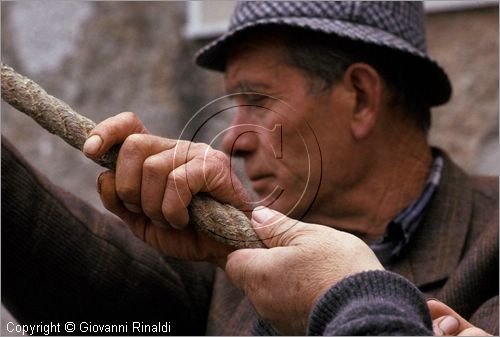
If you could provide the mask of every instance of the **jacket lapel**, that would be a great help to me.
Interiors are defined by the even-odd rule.
[[[470,222],[472,205],[472,195],[470,183],[466,174],[442,152],[444,162],[441,180],[430,203],[420,227],[398,260],[389,269],[406,277],[424,291],[442,285],[458,264],[463,250]]]

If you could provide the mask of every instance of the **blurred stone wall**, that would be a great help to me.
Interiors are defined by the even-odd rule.
[[[431,55],[442,64],[450,77],[454,90],[452,98],[448,104],[434,109],[430,138],[430,142],[444,148],[463,168],[472,173],[498,175],[500,162],[498,133],[499,127],[499,103],[498,99],[499,87],[498,67],[499,33],[498,29],[499,15],[498,7],[433,14],[429,14],[427,18],[428,48]]]
[[[135,111],[150,131],[155,134],[176,138],[191,114],[209,101],[222,93],[221,75],[204,71],[193,66],[193,53],[207,41],[188,41],[182,37],[185,15],[185,2],[92,2],[27,1],[23,2],[2,2],[2,60],[41,85],[51,94],[65,101],[77,111],[98,122],[123,111]],[[14,143],[29,161],[56,183],[77,193],[96,207],[101,207],[94,189],[96,176],[102,169],[54,136],[47,133],[27,117],[14,110],[2,101],[2,134]]]
[[[153,134],[176,138],[190,116],[202,106],[223,93],[222,76],[199,69],[192,62],[193,53],[208,41],[188,40],[182,34],[186,11],[184,2],[99,2],[21,1],[23,2],[1,2],[2,60],[40,84],[51,94],[64,100],[81,113],[99,121],[122,111],[135,111]],[[445,106],[435,109],[430,140],[448,151],[456,161],[471,173],[498,174],[499,161],[498,136],[498,6],[482,9],[450,12],[428,15],[428,44],[430,52],[448,71],[454,86],[453,100]],[[55,183],[72,191],[98,208],[102,209],[95,189],[95,178],[102,169],[85,158],[80,153],[40,128],[31,120],[2,102],[2,135],[11,140],[28,160]]]

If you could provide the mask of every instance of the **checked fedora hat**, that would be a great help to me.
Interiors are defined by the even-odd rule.
[[[226,33],[200,50],[196,55],[195,60],[199,66],[218,71],[225,71],[227,55],[231,43],[251,28],[273,25],[296,27],[333,35],[337,37],[388,48],[394,51],[398,51],[397,55],[411,58],[420,68],[419,74],[424,77],[427,84],[426,93],[431,106],[439,105],[448,101],[451,95],[452,88],[448,77],[444,70],[426,52],[424,13],[422,2],[414,1],[240,1],[237,5],[233,13],[228,30]]]

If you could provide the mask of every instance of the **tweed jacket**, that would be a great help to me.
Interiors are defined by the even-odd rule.
[[[172,334],[210,334],[219,335],[250,334],[257,315],[243,293],[228,282],[223,273],[204,263],[185,262],[167,258],[134,237],[122,223],[113,217],[102,215],[72,195],[56,187],[35,171],[6,140],[2,138],[2,302],[21,323],[93,321],[96,325],[140,321],[145,323],[170,322]],[[498,334],[498,178],[470,178],[446,157],[441,182],[421,226],[399,259],[390,269],[405,276],[425,293],[444,301],[473,323],[491,333]]]

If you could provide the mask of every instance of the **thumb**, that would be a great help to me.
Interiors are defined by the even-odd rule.
[[[433,322],[433,331],[435,336],[450,336],[455,335],[458,331],[459,333],[460,323],[456,317],[449,315],[435,319]]]
[[[433,320],[433,328],[436,335],[455,335],[457,331],[461,331],[468,328],[475,327],[462,317],[451,308],[444,303],[435,299],[429,299],[427,303],[431,317]]]
[[[261,240],[270,248],[274,247],[287,246],[291,245],[297,237],[297,232],[305,225],[300,221],[289,218],[281,213],[266,207],[260,206],[254,209],[252,213],[252,217],[251,221],[255,231]]]

